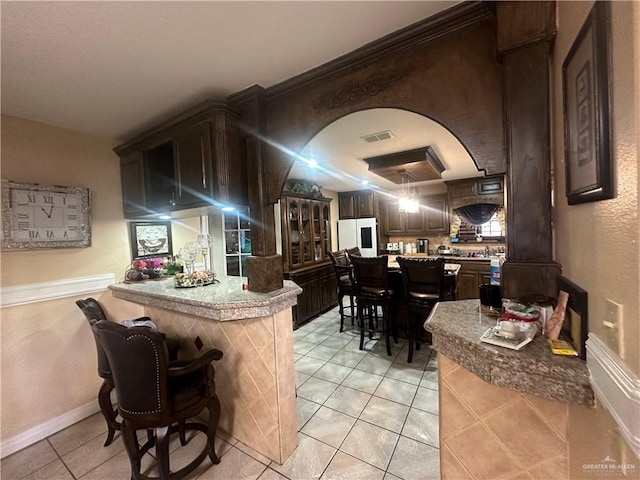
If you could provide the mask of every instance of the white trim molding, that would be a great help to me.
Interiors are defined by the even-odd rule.
[[[590,333],[586,343],[587,351],[587,364],[590,371],[592,387],[596,395],[615,420],[622,435],[636,455],[640,459],[640,378],[630,371],[622,359],[594,334]]]
[[[0,446],[0,458],[3,458],[38,442],[100,411],[97,399],[45,422],[15,436],[1,441]]]
[[[106,290],[108,286],[115,283],[115,275],[111,273],[87,277],[78,277],[74,278],[57,280],[49,282],[37,283],[0,288],[0,308],[8,307],[51,300],[78,295],[83,295]]]

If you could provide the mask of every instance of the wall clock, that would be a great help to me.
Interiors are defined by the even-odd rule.
[[[91,201],[89,189],[80,187],[48,186],[2,180],[2,250],[57,248],[76,248],[87,247],[91,245],[90,205]]]

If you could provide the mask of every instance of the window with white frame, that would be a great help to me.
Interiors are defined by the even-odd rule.
[[[225,260],[226,266],[226,274],[230,276],[246,276],[246,264],[247,258],[251,253],[250,219],[248,209],[243,209],[222,213]]]
[[[502,232],[500,222],[498,215],[498,212],[496,212],[489,221],[485,223],[480,226],[480,233],[482,237],[498,237],[502,236]]]

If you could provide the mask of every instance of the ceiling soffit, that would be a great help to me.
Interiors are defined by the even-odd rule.
[[[369,165],[368,170],[373,173],[382,177],[399,185],[408,177],[414,182],[437,180],[442,178],[442,173],[445,169],[434,150],[429,146],[425,147],[381,156],[363,158]]]

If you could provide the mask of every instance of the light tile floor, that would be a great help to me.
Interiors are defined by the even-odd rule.
[[[392,346],[392,357],[387,357],[383,340],[374,339],[367,342],[363,351],[359,350],[359,333],[349,325],[339,334],[339,316],[336,308],[294,331],[294,349],[298,407],[299,446],[283,466],[272,462],[240,442],[221,433],[215,446],[222,463],[213,466],[207,458],[188,478],[228,480],[243,479],[277,480],[338,479],[394,480],[439,479],[438,404],[436,355],[427,345],[415,352],[412,364],[406,363],[407,345],[403,340]],[[0,467],[2,480],[35,479],[125,480],[130,476],[129,462],[119,437],[108,447],[102,447],[106,434],[104,420],[99,413],[2,460]],[[173,471],[186,464],[201,448],[204,436],[198,433],[184,448],[174,439],[171,459]],[[147,474],[154,475],[153,456],[146,455],[143,462]]]

